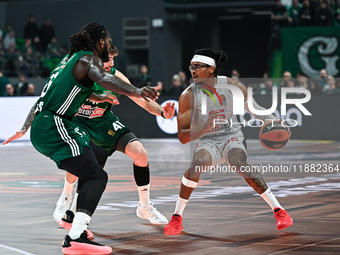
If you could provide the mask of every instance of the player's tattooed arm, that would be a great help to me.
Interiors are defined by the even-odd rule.
[[[73,73],[75,77],[78,82],[84,79],[84,70],[87,76],[93,81],[96,82],[106,89],[123,95],[146,99],[149,98],[152,100],[157,100],[159,93],[155,87],[151,87],[147,86],[142,88],[138,88],[122,80],[118,77],[111,74],[104,70],[102,66],[103,64],[101,59],[95,56],[91,55],[85,55],[79,59],[79,65],[74,65]]]
[[[35,117],[35,110],[37,103],[38,102],[36,102],[31,109],[21,129],[6,140],[3,144],[3,145],[7,144],[12,141],[21,138],[27,131],[31,125]]]
[[[38,102],[36,102],[31,109],[22,127],[18,132],[24,133],[25,134],[31,125],[35,117],[35,110],[37,103]]]

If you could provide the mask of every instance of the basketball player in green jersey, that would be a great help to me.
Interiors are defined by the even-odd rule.
[[[100,164],[104,167],[107,157],[117,150],[129,156],[133,161],[133,171],[139,195],[139,203],[136,212],[138,217],[149,220],[153,224],[168,224],[167,219],[150,204],[149,192],[150,188],[150,174],[147,156],[147,152],[143,145],[133,133],[119,121],[118,117],[114,115],[110,110],[112,105],[110,102],[95,103],[90,100],[86,100],[82,105],[73,121],[74,126],[76,126],[76,132],[89,136],[91,140],[98,146],[105,150],[107,156]],[[77,198],[77,192],[74,198],[72,205],[70,207],[73,186],[77,180],[77,177],[67,172],[63,192],[60,197],[53,215],[54,219],[63,227],[67,229],[71,226]],[[159,104],[153,101],[147,101],[134,98],[130,98],[144,109],[157,116],[163,116],[168,119],[173,117],[175,112],[174,103],[169,103],[162,108]],[[119,52],[112,43],[109,53],[109,61],[104,63],[104,69],[129,83],[129,81],[124,75],[113,67],[114,63],[113,59]],[[94,93],[101,95],[109,92],[97,83],[94,87]],[[82,180],[79,180],[78,191],[82,184]],[[111,92],[114,96],[119,97],[117,93]],[[119,104],[117,99],[114,104]]]
[[[91,95],[91,100],[86,100],[82,105],[75,117],[72,121],[75,127],[75,131],[84,135],[86,134],[96,145],[104,149],[103,155],[101,166],[104,167],[107,157],[111,155],[116,150],[120,151],[124,153],[134,160],[133,169],[139,195],[139,203],[136,212],[138,217],[149,220],[153,224],[167,224],[168,220],[150,204],[150,199],[149,195],[150,187],[150,174],[149,170],[146,150],[136,136],[120,122],[118,118],[110,111],[112,104],[119,104],[117,98],[120,95],[113,92],[107,95],[108,91],[95,82],[93,93],[97,93]],[[72,189],[78,178],[66,171],[66,175],[63,192],[58,200],[56,208],[53,214],[54,219],[63,227],[67,229],[71,228],[77,201],[78,191],[82,185],[82,181],[79,180],[78,188],[71,206],[72,194]],[[132,100],[152,114],[159,116],[163,116],[168,119],[173,117],[175,112],[174,105],[169,103],[162,108],[158,103],[150,100],[138,99],[131,97]],[[110,43],[109,61],[104,63],[104,69],[129,83],[131,82],[120,72],[113,67],[114,63],[113,59],[115,55],[118,55],[118,51],[114,45]],[[25,134],[30,126],[25,123],[18,133]],[[94,235],[88,230],[88,235],[91,239]],[[20,137],[6,140],[5,144]],[[109,96],[109,100],[105,99]]]
[[[153,100],[157,99],[158,93],[154,88],[148,87],[138,89],[107,72],[103,68],[103,62],[108,61],[108,52],[111,39],[105,27],[97,23],[90,23],[84,27],[70,38],[71,48],[69,56],[63,59],[56,69],[50,75],[39,99],[33,109],[31,116],[33,120],[31,128],[31,141],[33,145],[39,152],[55,161],[58,167],[80,178],[83,182],[77,201],[77,209],[72,226],[62,245],[62,252],[69,254],[91,253],[96,254],[110,254],[113,248],[90,241],[87,236],[87,227],[105,189],[108,178],[107,174],[99,164],[102,153],[95,144],[91,143],[87,136],[82,136],[76,132],[72,120],[81,105],[92,93],[94,82],[98,83],[107,89],[117,93],[134,97],[141,97],[148,101],[148,97]]]

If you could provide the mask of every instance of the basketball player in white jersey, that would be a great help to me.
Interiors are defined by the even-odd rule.
[[[190,69],[192,78],[194,82],[182,93],[179,99],[179,110],[177,118],[178,122],[178,137],[181,143],[185,144],[189,142],[197,140],[197,143],[189,169],[185,172],[182,179],[180,191],[173,216],[170,222],[164,229],[164,233],[170,235],[179,234],[182,230],[182,215],[191,194],[198,184],[201,172],[211,166],[215,166],[219,164],[226,163],[231,167],[236,168],[237,173],[242,176],[249,185],[266,201],[273,211],[277,221],[277,229],[281,230],[292,225],[293,221],[287,212],[280,204],[267,186],[260,173],[252,171],[242,171],[247,165],[247,153],[245,145],[245,139],[236,117],[233,113],[233,98],[229,88],[220,88],[222,84],[235,86],[241,90],[244,96],[245,108],[250,112],[247,105],[247,91],[245,86],[239,82],[224,76],[217,76],[218,71],[220,64],[227,61],[227,56],[225,52],[208,49],[201,49],[196,51],[191,61]],[[276,119],[272,114],[259,116],[252,114],[257,118],[265,122],[269,119]],[[258,110],[264,110],[255,101],[253,101],[254,108]],[[225,119],[222,125],[216,125],[216,119]],[[214,100],[206,100],[210,95],[214,95]]]

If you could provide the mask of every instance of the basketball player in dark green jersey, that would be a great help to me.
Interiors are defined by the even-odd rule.
[[[154,100],[157,99],[158,93],[154,88],[148,87],[138,89],[107,72],[103,68],[103,61],[108,61],[108,52],[111,39],[105,27],[97,23],[91,23],[84,27],[70,38],[71,46],[71,51],[68,58],[64,58],[58,66],[51,74],[33,111],[36,116],[32,114],[31,139],[33,145],[38,151],[54,160],[59,168],[67,171],[81,179],[84,183],[80,191],[77,203],[77,209],[71,229],[64,241],[62,247],[63,253],[74,254],[95,252],[102,254],[112,253],[112,248],[90,241],[87,236],[87,227],[105,189],[108,178],[106,173],[99,163],[102,152],[92,143],[90,147],[89,138],[83,137],[74,130],[74,126],[71,121],[81,105],[91,94],[94,82],[98,83],[105,88],[120,94]]]
[[[136,211],[138,217],[149,220],[153,224],[167,224],[168,220],[150,203],[150,173],[148,163],[147,152],[143,145],[133,133],[119,121],[118,117],[110,111],[112,104],[119,104],[118,100],[119,94],[107,90],[95,82],[92,96],[83,103],[75,117],[72,121],[75,127],[75,131],[83,135],[87,135],[94,143],[105,151],[100,164],[104,167],[107,157],[117,150],[124,153],[133,159],[133,170],[139,196],[139,202]],[[66,171],[64,187],[62,194],[58,200],[56,208],[53,214],[53,218],[63,227],[67,229],[71,228],[74,215],[78,193],[76,193],[71,206],[72,194],[72,189],[78,178]],[[143,99],[129,97],[137,104],[152,114],[169,119],[173,117],[175,112],[174,103],[168,103],[163,107],[151,100],[147,101]],[[109,61],[104,63],[104,69],[122,79],[124,81],[131,83],[123,74],[114,68],[114,56],[119,54],[117,48],[112,44],[110,44]],[[24,129],[25,123],[23,127],[20,131],[23,134],[27,133],[28,127]],[[88,237],[92,238],[93,234],[88,230]],[[82,180],[79,180],[78,191],[82,184]],[[104,95],[111,95],[108,101]],[[10,142],[7,139],[6,143]],[[66,211],[66,216],[64,217]]]
[[[139,196],[139,203],[136,212],[138,217],[149,220],[153,224],[168,224],[167,220],[150,202],[149,192],[150,190],[150,174],[146,150],[142,144],[134,134],[125,126],[119,120],[110,110],[112,105],[110,102],[95,103],[90,100],[86,100],[82,105],[73,121],[74,126],[76,126],[76,131],[88,136],[96,145],[105,150],[107,157],[117,150],[124,153],[133,159],[133,170]],[[73,187],[78,178],[67,172],[63,191],[58,201],[53,216],[60,226],[69,229],[72,223],[73,213],[75,210],[75,202],[78,198],[76,193],[71,207],[72,191]],[[141,107],[153,114],[159,116],[163,116],[168,119],[173,117],[175,112],[174,103],[169,103],[162,108],[158,103],[151,101],[146,101],[142,99],[130,98]],[[113,57],[119,53],[116,47],[112,44],[110,49],[109,56],[110,61],[104,63],[104,69],[116,75],[123,80],[129,82],[129,80],[120,72],[113,67],[114,64]],[[100,95],[109,92],[98,84],[94,85],[94,93]],[[102,164],[103,167],[107,159],[104,157]],[[78,191],[82,182],[80,179],[78,185]],[[111,92],[114,96],[119,97],[117,93]],[[65,213],[65,211],[67,216],[63,217]],[[118,103],[117,99],[114,104]]]

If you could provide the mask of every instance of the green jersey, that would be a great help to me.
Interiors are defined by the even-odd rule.
[[[87,87],[78,83],[75,79],[73,75],[73,68],[75,64],[82,56],[87,55],[92,55],[92,52],[88,51],[81,51],[73,54],[71,58],[65,57],[50,75],[42,91],[41,96],[37,103],[35,111],[36,114],[42,111],[47,110],[53,112],[59,116],[68,118],[72,119],[77,112],[82,103],[92,94],[93,90],[93,86],[89,86]]]
[[[76,81],[73,75],[73,68],[77,61],[83,56],[87,54],[92,55],[91,51],[82,51],[74,54],[71,58],[65,57],[51,74],[48,79],[43,89],[41,96],[38,101],[35,111],[36,115],[31,127],[31,141],[33,145],[39,152],[55,161],[58,167],[60,167],[61,161],[67,158],[75,157],[82,154],[84,145],[89,147],[89,138],[80,134],[75,131],[75,127],[71,121],[81,105],[92,93],[93,89],[93,83],[87,87],[80,84]]]
[[[100,118],[111,112],[110,111],[112,106],[112,104],[105,102],[98,103],[91,101],[87,99],[81,106],[76,116],[76,118],[81,119],[90,119],[94,121],[101,121]],[[110,93],[118,98],[119,94],[113,92],[102,87],[100,84],[94,83],[93,89],[93,93],[98,94]],[[116,70],[113,66],[110,71],[113,74],[115,74]]]
[[[89,137],[91,141],[104,150],[110,155],[117,149],[117,142],[122,136],[131,131],[124,125],[119,121],[118,117],[113,115],[113,114],[110,110],[113,105],[107,102],[100,103],[96,103],[89,100],[86,100],[82,105],[72,123],[76,127],[75,131],[84,135],[84,137]],[[119,94],[107,90],[100,85],[95,82],[93,89],[93,93],[98,94],[108,93],[109,92],[114,95],[118,98]],[[116,69],[112,67],[110,72],[115,75]]]

